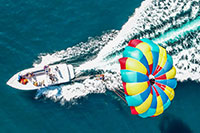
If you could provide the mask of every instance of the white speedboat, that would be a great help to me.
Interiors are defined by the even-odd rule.
[[[7,85],[8,85],[14,88],[22,90],[33,90],[51,86],[65,83],[69,82],[73,79],[75,78],[74,70],[72,65],[62,64],[56,64],[58,65],[53,65],[41,67],[37,67],[26,69],[16,74],[8,80]]]

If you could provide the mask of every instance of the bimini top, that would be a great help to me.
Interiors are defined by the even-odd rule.
[[[14,88],[22,90],[33,90],[42,88],[55,85],[61,84],[69,82],[75,77],[74,70],[72,65],[62,64],[56,64],[58,65],[53,65],[41,67],[37,67],[26,69],[16,74],[8,80],[7,85],[8,85]]]

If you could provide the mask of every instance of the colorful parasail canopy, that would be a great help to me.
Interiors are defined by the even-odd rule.
[[[168,108],[171,102],[175,95],[174,90],[177,84],[175,77],[176,73],[176,69],[173,65],[173,61],[171,56],[167,54],[164,48],[156,44],[152,41],[148,39],[142,39],[140,40],[136,39],[130,41],[127,46],[123,52],[123,58],[120,58],[119,60],[121,67],[121,74],[123,86],[125,94],[125,98],[127,102],[128,106],[130,106],[131,112],[133,114],[137,114],[144,118],[157,116],[163,113],[164,110]]]

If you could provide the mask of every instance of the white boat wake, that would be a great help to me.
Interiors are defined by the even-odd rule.
[[[121,30],[112,30],[99,37],[89,38],[87,43],[80,43],[66,50],[58,51],[52,54],[44,54],[40,55],[38,60],[32,65],[36,66],[39,65],[52,64],[62,62],[66,62],[74,64],[76,67],[76,72],[79,73],[83,71],[89,75],[91,72],[86,70],[101,70],[105,72],[106,82],[104,82],[94,79],[87,79],[82,82],[76,82],[69,85],[56,86],[52,89],[47,88],[39,90],[36,95],[36,99],[42,96],[55,100],[53,101],[60,101],[62,105],[67,101],[72,101],[91,93],[104,93],[108,89],[112,90],[113,88],[117,89],[122,88],[121,83],[118,60],[121,56],[123,49],[129,40],[134,39],[149,38],[165,47],[174,60],[174,64],[177,69],[176,79],[180,81],[191,80],[200,81],[200,31],[200,9],[199,11],[200,2],[193,0],[184,0],[180,2],[170,0],[162,1],[162,2],[151,0],[146,0],[135,11],[128,21],[123,25]]]

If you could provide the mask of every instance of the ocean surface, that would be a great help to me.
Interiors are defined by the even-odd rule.
[[[192,133],[190,132],[199,133],[200,129],[199,123],[200,119],[200,104],[199,100],[200,94],[200,0],[167,0],[163,1],[155,0],[128,0],[124,1],[118,0],[58,0],[60,1],[46,0],[0,0],[0,109],[0,132],[18,132],[22,133],[33,132],[52,133],[56,132],[75,133],[98,133],[102,132],[109,133],[123,132],[130,133]],[[177,76],[178,84],[175,90],[175,97],[167,110],[161,115],[157,117],[144,119],[135,115],[131,115],[129,107],[111,90],[122,88],[120,79],[118,59],[122,56],[122,52],[128,41],[132,39],[140,39],[142,38],[149,38],[164,47],[174,60],[174,65],[177,70]],[[42,66],[48,64],[56,64],[59,63],[67,63],[72,64],[75,68],[76,73],[83,75],[88,75],[104,73],[107,78],[107,83],[93,79],[88,79],[70,84],[57,86],[36,91],[23,91],[17,90],[6,85],[6,82],[16,73],[21,70],[35,66]]]

